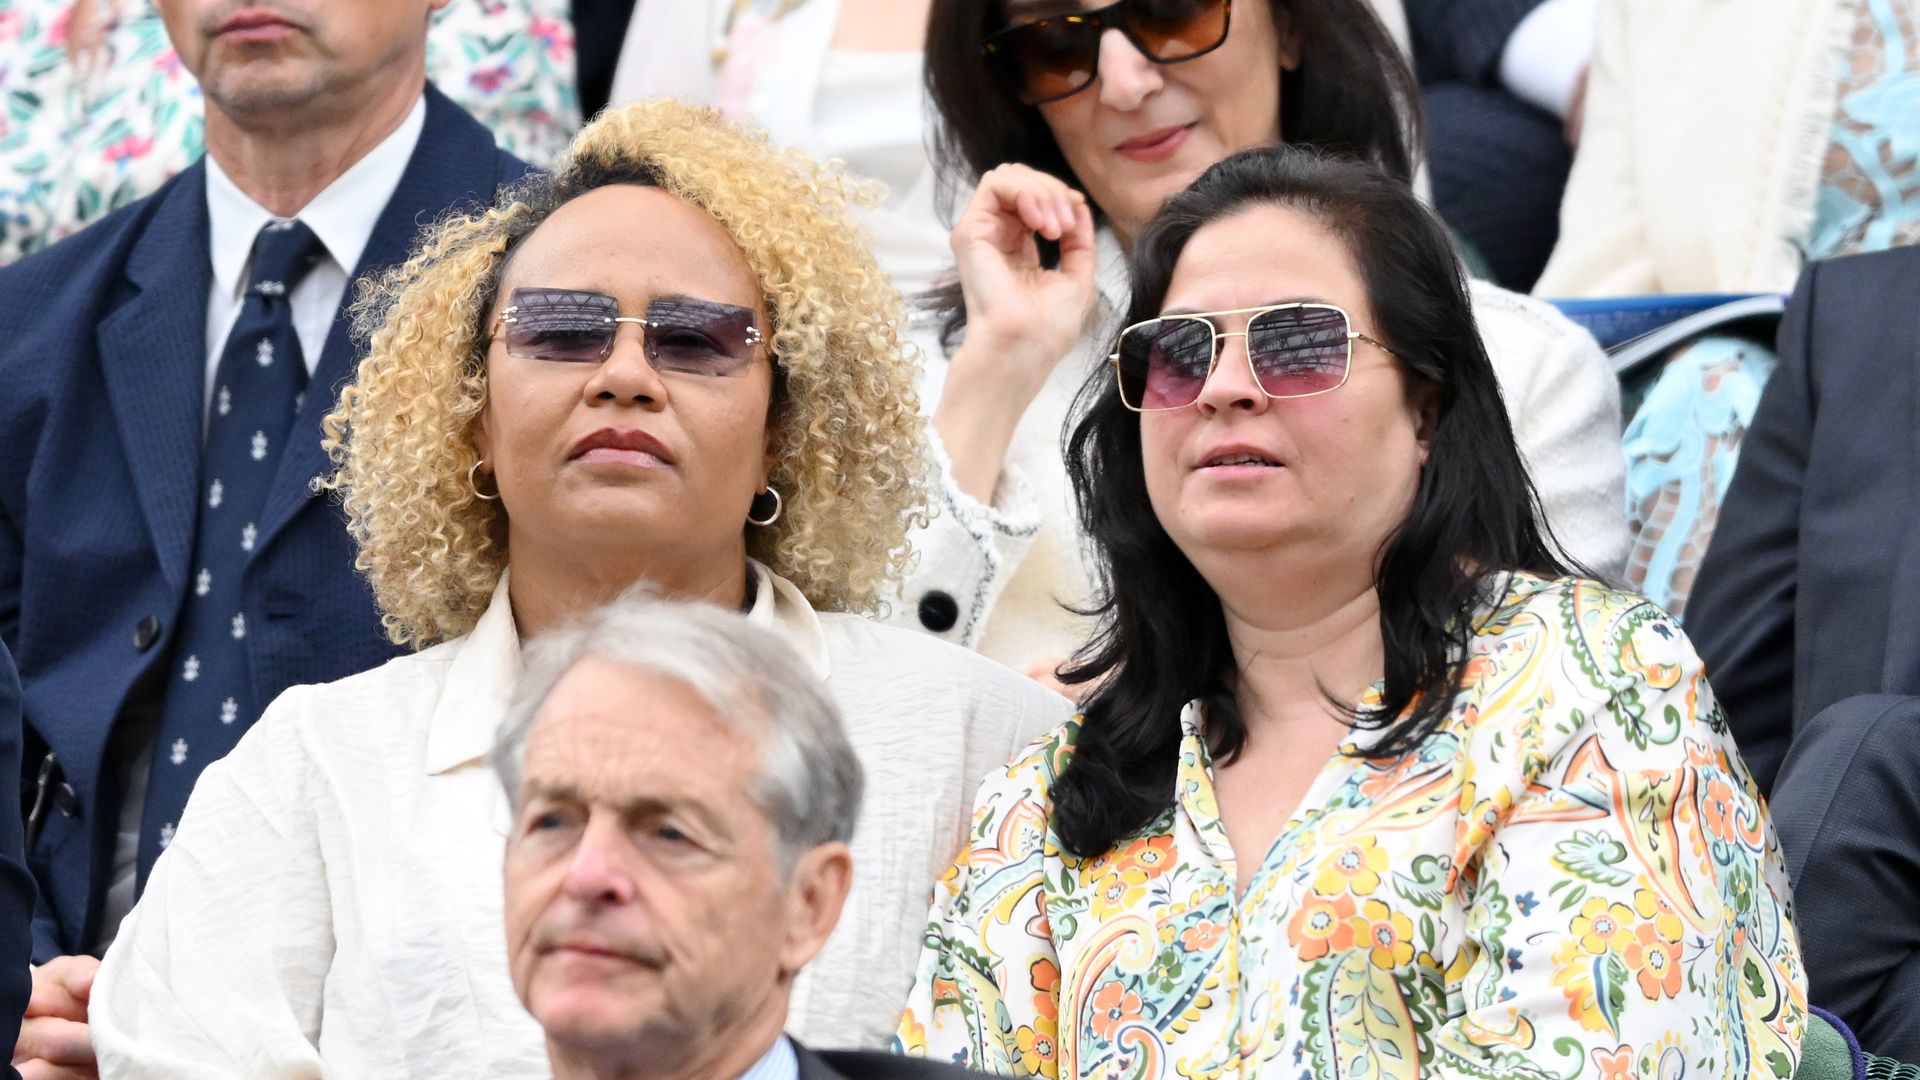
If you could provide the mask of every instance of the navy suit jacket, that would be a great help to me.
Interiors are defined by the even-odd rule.
[[[132,709],[151,709],[172,670],[172,636],[185,597],[200,488],[210,257],[205,164],[197,163],[152,194],[41,253],[0,270],[0,639],[14,651],[24,689],[29,800],[44,794],[45,816],[29,829],[29,863],[41,891],[33,938],[36,958],[81,951],[95,938],[118,814],[119,782],[107,748],[116,720]],[[316,367],[296,427],[263,512],[260,537],[244,585],[250,659],[257,701],[269,702],[289,685],[335,680],[376,665],[396,654],[381,629],[369,588],[352,568],[354,553],[337,502],[313,494],[311,482],[328,471],[319,425],[360,358],[344,312],[351,286]],[[527,166],[497,148],[490,132],[429,85],[425,129],[354,273],[363,274],[403,261],[420,228],[453,207],[493,201],[498,188],[525,176]]]
[[[1686,610],[1686,624],[1742,754],[1762,792],[1770,793],[1796,731],[1828,706],[1861,694],[1920,695],[1920,305],[1920,248],[1907,247],[1811,264],[1803,273],[1778,331],[1779,365],[1763,391]]]
[[[1498,64],[1507,42],[1519,23],[1544,0],[1406,0],[1405,6],[1417,76],[1423,85],[1447,80],[1487,85],[1497,85]]]
[[[31,944],[30,924],[35,902],[35,888],[24,862],[21,823],[8,809],[17,804],[19,793],[20,743],[21,729],[20,690],[13,662],[4,645],[0,645],[0,1045],[10,1060],[30,993],[29,961]],[[11,1067],[0,1063],[0,1079],[18,1076]]]

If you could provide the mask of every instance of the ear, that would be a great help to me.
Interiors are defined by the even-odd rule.
[[[1408,404],[1413,413],[1417,446],[1421,465],[1426,463],[1430,454],[1431,442],[1440,419],[1440,389],[1436,384],[1423,380],[1415,380],[1409,388]]]
[[[469,436],[479,458],[487,462],[487,470],[491,471],[495,463],[492,451],[492,437],[490,429],[490,411],[484,406],[471,423],[469,430]]]
[[[1284,8],[1278,12],[1274,28],[1276,47],[1280,66],[1284,71],[1291,72],[1296,71],[1301,64],[1302,46],[1299,32],[1290,8]]]
[[[823,948],[839,919],[851,884],[853,865],[850,849],[845,843],[829,842],[810,849],[798,859],[788,882],[785,901],[787,906],[786,937],[781,949],[779,961],[783,975],[791,979]]]

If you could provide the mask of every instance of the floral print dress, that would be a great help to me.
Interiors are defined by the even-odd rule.
[[[1464,681],[1447,722],[1414,753],[1383,762],[1336,754],[1273,844],[1244,895],[1236,895],[1236,856],[1216,808],[1203,707],[1184,709],[1177,780],[1164,815],[1096,859],[1064,855],[1049,824],[1049,788],[1074,755],[1078,721],[1053,733],[981,788],[968,847],[938,888],[917,976],[895,1048],[1015,1076],[1156,1078],[1787,1077],[1795,1071],[1807,1009],[1784,868],[1765,810],[1737,754],[1693,649],[1668,616],[1642,599],[1589,582],[1514,576],[1477,620]]]

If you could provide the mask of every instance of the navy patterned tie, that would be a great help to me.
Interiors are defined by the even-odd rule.
[[[155,859],[171,840],[193,785],[205,766],[230,751],[266,704],[253,699],[242,581],[257,544],[259,518],[309,378],[291,314],[289,294],[326,251],[309,228],[296,220],[271,222],[255,237],[248,288],[217,367],[200,470],[202,488],[195,539],[194,573],[181,614],[154,750],[143,818],[138,873],[142,888]]]

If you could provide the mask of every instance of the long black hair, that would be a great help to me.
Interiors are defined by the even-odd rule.
[[[1370,329],[1399,355],[1407,382],[1430,393],[1435,410],[1426,459],[1408,517],[1383,545],[1374,568],[1384,655],[1384,692],[1376,708],[1339,705],[1357,728],[1381,731],[1363,755],[1391,759],[1417,746],[1444,720],[1461,677],[1473,612],[1495,580],[1509,570],[1558,577],[1572,572],[1542,522],[1538,501],[1517,449],[1496,377],[1476,328],[1464,274],[1448,233],[1402,181],[1366,164],[1290,146],[1243,151],[1218,163],[1168,203],[1134,242],[1130,323],[1158,316],[1176,265],[1198,229],[1255,206],[1277,205],[1309,217],[1339,239],[1360,271],[1376,325]],[[1069,682],[1097,682],[1072,762],[1052,789],[1055,827],[1065,849],[1081,856],[1096,854],[1149,823],[1173,803],[1181,707],[1197,698],[1207,707],[1207,739],[1217,761],[1230,762],[1248,734],[1235,700],[1237,669],[1219,599],[1149,509],[1138,415],[1125,408],[1105,367],[1088,381],[1066,454],[1082,526],[1099,554],[1099,589],[1090,613],[1099,616],[1099,630],[1065,674]]]
[[[1280,136],[1289,143],[1368,160],[1404,183],[1412,183],[1422,128],[1418,82],[1398,47],[1365,0],[1238,0],[1242,4],[1268,3],[1274,27],[1289,27],[1298,40],[1299,64],[1280,73]],[[1006,26],[1004,0],[940,0],[932,5],[925,46],[925,82],[936,117],[931,138],[945,203],[1002,163],[1021,163],[1052,175],[1085,193],[1038,108],[1022,103],[1010,79],[981,52],[984,39]],[[947,337],[957,334],[964,311],[957,283],[930,293],[924,303],[947,315]]]

